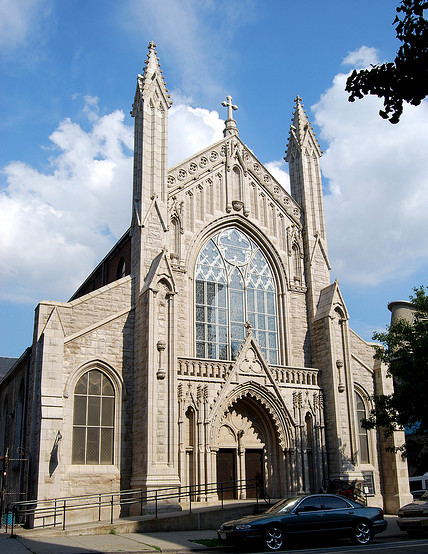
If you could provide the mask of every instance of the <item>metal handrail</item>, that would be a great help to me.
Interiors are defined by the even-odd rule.
[[[67,515],[70,511],[85,509],[98,509],[98,521],[101,521],[101,513],[103,508],[110,508],[110,523],[114,524],[114,506],[123,506],[139,505],[142,516],[144,506],[150,503],[154,504],[155,518],[157,518],[159,503],[168,500],[189,501],[189,513],[192,513],[192,502],[195,502],[194,498],[207,497],[216,494],[221,502],[221,508],[224,509],[224,501],[226,493],[233,491],[234,496],[241,491],[254,490],[257,508],[260,500],[270,505],[270,498],[262,488],[259,480],[254,479],[250,480],[233,480],[224,482],[185,486],[168,487],[145,492],[141,489],[134,489],[88,495],[41,500],[20,501],[13,504],[12,509],[7,509],[6,514],[11,515],[11,535],[18,521],[30,528],[41,527],[53,527],[61,525],[65,531]],[[6,517],[6,532],[8,532],[9,517]],[[40,525],[35,525],[35,521],[41,521]]]

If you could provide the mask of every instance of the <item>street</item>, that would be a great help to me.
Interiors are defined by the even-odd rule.
[[[287,554],[337,554],[341,553],[346,554],[362,553],[367,554],[385,553],[392,554],[416,554],[428,553],[428,537],[423,539],[411,540],[404,537],[401,539],[383,539],[377,538],[371,543],[365,546],[355,545],[346,540],[334,541],[323,541],[322,546],[319,541],[306,542],[303,544],[293,544],[281,551]],[[236,552],[245,553],[272,554],[268,551],[257,550],[256,547],[252,550],[244,548],[240,550],[225,547],[220,550],[225,554]]]

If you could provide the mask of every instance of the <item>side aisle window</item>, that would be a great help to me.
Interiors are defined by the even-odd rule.
[[[98,465],[103,464],[113,464],[114,423],[115,395],[113,386],[109,378],[103,373],[97,370],[91,370],[82,375],[75,386],[74,394],[72,464]]]
[[[366,411],[362,397],[355,391],[355,401],[356,409],[358,424],[359,442],[360,450],[360,463],[365,464],[370,463],[369,455],[368,434],[367,430],[362,426],[362,422],[366,417]]]

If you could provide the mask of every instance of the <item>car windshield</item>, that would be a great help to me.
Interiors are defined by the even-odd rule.
[[[292,497],[281,500],[271,507],[264,513],[285,513],[291,511],[301,499],[303,497],[299,496],[300,497]]]

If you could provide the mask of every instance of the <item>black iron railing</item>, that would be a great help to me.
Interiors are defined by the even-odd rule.
[[[65,531],[69,513],[75,511],[87,511],[88,517],[87,522],[100,521],[107,520],[113,525],[115,517],[115,507],[120,507],[121,512],[128,513],[131,506],[134,506],[132,515],[143,515],[150,512],[156,519],[162,506],[174,501],[189,504],[188,511],[192,513],[192,504],[203,501],[214,500],[220,501],[222,510],[226,499],[241,498],[255,501],[257,510],[260,502],[270,505],[270,498],[257,479],[251,480],[237,480],[218,483],[163,488],[152,491],[144,491],[140,489],[125,490],[116,492],[60,498],[45,500],[37,500],[16,502],[8,508],[6,520],[6,533],[9,528],[13,536],[15,525],[21,525],[28,528],[53,527],[60,526]],[[105,516],[108,511],[108,520]]]

